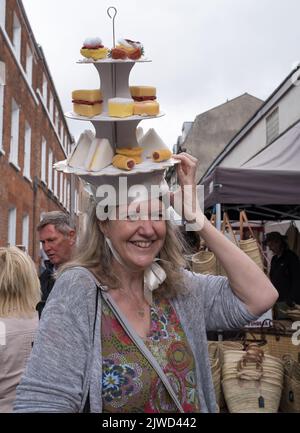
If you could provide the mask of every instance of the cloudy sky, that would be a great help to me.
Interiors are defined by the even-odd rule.
[[[146,55],[153,62],[136,64],[130,75],[130,84],[151,85],[156,86],[161,109],[167,114],[163,117],[152,121],[146,120],[141,123],[145,133],[149,127],[154,127],[168,145],[172,146],[176,141],[184,121],[193,121],[198,114],[246,92],[265,100],[300,59],[300,23],[300,0],[125,0],[100,1],[96,0],[22,0],[38,43],[42,46],[64,110],[71,110],[71,93],[74,89],[99,87],[99,76],[93,65],[80,65],[75,62],[81,58],[79,51],[85,37],[100,36],[105,46],[112,47],[112,22],[106,13],[108,6],[115,6],[118,10],[116,21],[116,38],[122,37],[142,41]],[[77,137],[84,128],[93,128],[91,123],[69,121],[71,132]]]

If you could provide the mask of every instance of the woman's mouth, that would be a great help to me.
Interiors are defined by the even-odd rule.
[[[153,241],[131,241],[129,242],[136,246],[140,248],[146,249],[150,247],[151,245],[152,247]]]

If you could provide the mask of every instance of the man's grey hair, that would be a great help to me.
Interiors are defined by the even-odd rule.
[[[71,230],[76,230],[75,224],[74,224],[69,215],[61,211],[53,211],[51,212],[43,213],[42,218],[37,227],[37,231],[39,231],[49,224],[53,225],[54,226],[56,230],[65,235],[67,235],[70,231]]]

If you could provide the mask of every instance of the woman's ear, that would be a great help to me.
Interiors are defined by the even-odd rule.
[[[109,237],[108,234],[108,225],[107,221],[98,221],[97,223],[100,231],[102,232],[105,237]]]

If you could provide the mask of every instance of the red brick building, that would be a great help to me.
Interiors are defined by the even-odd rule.
[[[22,0],[0,0],[0,246],[24,244],[31,256],[37,259],[40,248],[35,227],[38,223],[43,212],[53,210],[64,210],[76,215],[78,208],[78,194],[80,187],[79,180],[55,171],[52,163],[65,159],[73,144],[73,139],[68,128],[52,78],[41,48],[36,42],[22,4]]]

